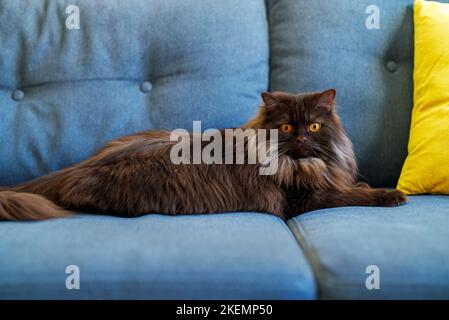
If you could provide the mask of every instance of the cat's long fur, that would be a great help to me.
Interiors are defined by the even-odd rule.
[[[14,187],[0,189],[0,220],[37,220],[67,216],[70,209],[87,210],[103,214],[133,217],[149,213],[182,214],[198,214],[240,211],[254,211],[271,213],[285,219],[300,213],[319,208],[348,205],[397,205],[405,202],[405,196],[397,191],[389,192],[355,184],[358,172],[352,145],[346,134],[334,109],[329,111],[335,126],[332,139],[327,144],[322,157],[307,157],[295,159],[285,154],[279,156],[279,168],[273,176],[259,175],[259,164],[231,165],[184,164],[176,165],[170,161],[170,149],[176,142],[170,141],[170,131],[150,131],[120,138],[109,143],[89,159],[71,167],[54,172],[29,182]],[[290,103],[317,104],[322,94],[291,95],[279,93],[263,97],[265,102],[257,116],[246,124],[243,128],[270,128],[269,119],[270,108],[283,99]],[[333,109],[333,99],[329,103]]]

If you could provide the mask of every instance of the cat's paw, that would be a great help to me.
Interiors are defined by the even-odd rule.
[[[364,182],[359,182],[357,183],[356,183],[355,187],[362,188],[371,188],[368,183]]]
[[[384,191],[380,198],[381,205],[385,206],[386,207],[393,207],[400,206],[406,203],[407,201],[407,196],[402,192],[398,190],[393,190],[391,191]]]

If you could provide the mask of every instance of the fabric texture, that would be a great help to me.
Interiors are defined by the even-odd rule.
[[[268,0],[268,13],[270,24],[270,45],[271,49],[270,90],[276,90],[296,92],[317,91],[334,87],[337,91],[336,101],[345,126],[354,144],[362,175],[371,185],[392,187],[396,185],[406,155],[412,105],[413,87],[412,75],[413,69],[413,21],[412,0],[379,0],[374,2],[370,0],[318,0],[312,1]]]
[[[449,168],[447,164],[449,159],[449,39],[448,35],[449,25],[449,4],[416,0],[414,8],[415,36],[414,103],[407,159],[404,164],[398,185],[398,189],[408,194],[419,194],[428,193],[449,194]]]
[[[289,221],[289,225],[302,245],[316,275],[319,288],[319,297],[327,299],[449,299],[449,235],[448,231],[449,221],[449,196],[411,196],[408,204],[395,208],[386,208],[362,207],[327,209],[309,213]],[[377,266],[379,271],[380,289],[367,289],[366,285],[367,278],[374,272],[371,266]]]
[[[75,2],[68,0],[1,0],[0,5],[0,154],[0,185],[12,185],[78,162],[88,157],[107,141],[123,135],[149,129],[167,129],[184,128],[192,130],[192,120],[201,120],[203,128],[239,127],[254,113],[260,102],[260,92],[267,90],[269,52],[265,3],[260,0],[239,1],[155,0],[150,1],[134,0],[79,0]],[[79,8],[79,29],[67,29],[65,20],[72,21],[70,7],[73,3]]]
[[[88,215],[81,215],[66,219],[32,223],[5,222],[0,225],[0,299],[230,299],[315,299],[315,285],[311,269],[292,234],[283,221],[276,217],[264,214],[250,213],[237,213],[224,215],[180,216],[173,217],[154,215],[131,219]],[[66,290],[65,280],[69,276],[64,272],[69,265],[78,265],[80,273],[80,290]]]

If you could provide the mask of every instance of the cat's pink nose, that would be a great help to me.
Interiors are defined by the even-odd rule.
[[[300,142],[300,143],[304,143],[307,139],[306,138],[302,136],[298,136],[297,138],[296,136],[296,140]]]

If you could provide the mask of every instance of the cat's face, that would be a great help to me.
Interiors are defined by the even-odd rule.
[[[262,94],[264,104],[261,115],[261,128],[270,129],[278,129],[279,137],[279,154],[288,156],[295,160],[299,159],[310,158],[331,159],[335,157],[336,149],[340,143],[341,135],[344,134],[344,130],[336,113],[334,103],[336,91],[332,89],[319,93],[296,94],[297,95],[280,92]]]

